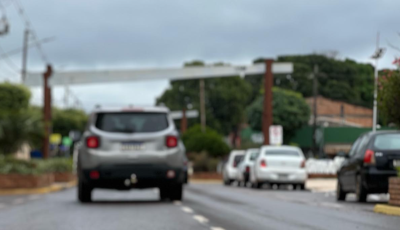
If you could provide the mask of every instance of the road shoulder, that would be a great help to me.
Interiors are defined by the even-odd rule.
[[[56,183],[46,187],[27,189],[0,189],[0,195],[16,195],[35,194],[42,194],[60,191],[66,189],[71,188],[76,186],[77,182],[75,181],[70,181],[72,182],[60,183]]]

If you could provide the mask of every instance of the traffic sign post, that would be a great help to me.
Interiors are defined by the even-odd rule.
[[[283,143],[283,129],[281,125],[273,125],[269,127],[269,144],[272,145],[282,145]]]

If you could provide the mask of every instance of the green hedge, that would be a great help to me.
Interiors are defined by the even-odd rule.
[[[0,157],[0,174],[13,174],[34,175],[38,175],[46,173],[63,172],[72,172],[72,159],[66,158],[54,158],[46,160],[31,160],[29,161],[25,160],[21,160],[9,157]]]

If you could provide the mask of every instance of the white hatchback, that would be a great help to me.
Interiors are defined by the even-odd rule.
[[[245,151],[243,150],[232,150],[230,154],[228,160],[225,164],[223,172],[223,180],[225,185],[229,185],[233,182],[236,181],[238,170],[238,165],[242,160],[245,154]]]
[[[307,177],[307,173],[305,167],[305,158],[301,149],[297,147],[287,146],[264,146],[260,148],[260,153],[254,165],[250,174],[250,180],[254,188],[261,188],[263,184],[277,184],[278,186],[281,184],[290,184],[294,186],[299,186],[303,191],[305,188],[305,184]]]

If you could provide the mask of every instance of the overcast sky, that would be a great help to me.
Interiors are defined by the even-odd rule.
[[[333,50],[339,53],[339,58],[350,58],[362,62],[370,62],[369,58],[375,49],[377,30],[381,35],[381,45],[388,48],[384,57],[380,62],[380,67],[393,67],[391,63],[396,55],[400,56],[395,50],[388,47],[388,41],[400,46],[400,38],[396,33],[400,32],[399,19],[400,1],[392,0],[367,1],[363,0],[337,0],[333,1],[315,0],[270,1],[264,0],[167,0],[117,0],[113,1],[101,0],[19,0],[33,25],[39,39],[55,36],[57,40],[43,45],[43,50],[56,70],[81,70],[162,67],[179,67],[183,62],[195,59],[200,59],[209,62],[223,61],[235,64],[249,64],[256,57],[274,57],[287,54],[303,54]],[[71,87],[71,91],[80,99],[85,109],[90,110],[95,104],[110,105],[153,105],[155,100],[168,86],[168,81],[151,81],[153,82],[123,83]],[[12,0],[0,0],[5,8],[11,31],[5,36],[0,37],[0,45],[4,52],[22,46],[24,24],[17,12]],[[10,63],[0,59],[0,79],[15,81],[21,77],[16,73],[21,67],[21,53],[11,57],[14,68],[10,68]],[[28,64],[29,71],[44,70],[44,64],[35,48],[30,49]],[[53,92],[56,105],[62,106],[64,88],[56,88]],[[40,104],[42,99],[41,89],[33,89],[33,104]]]

